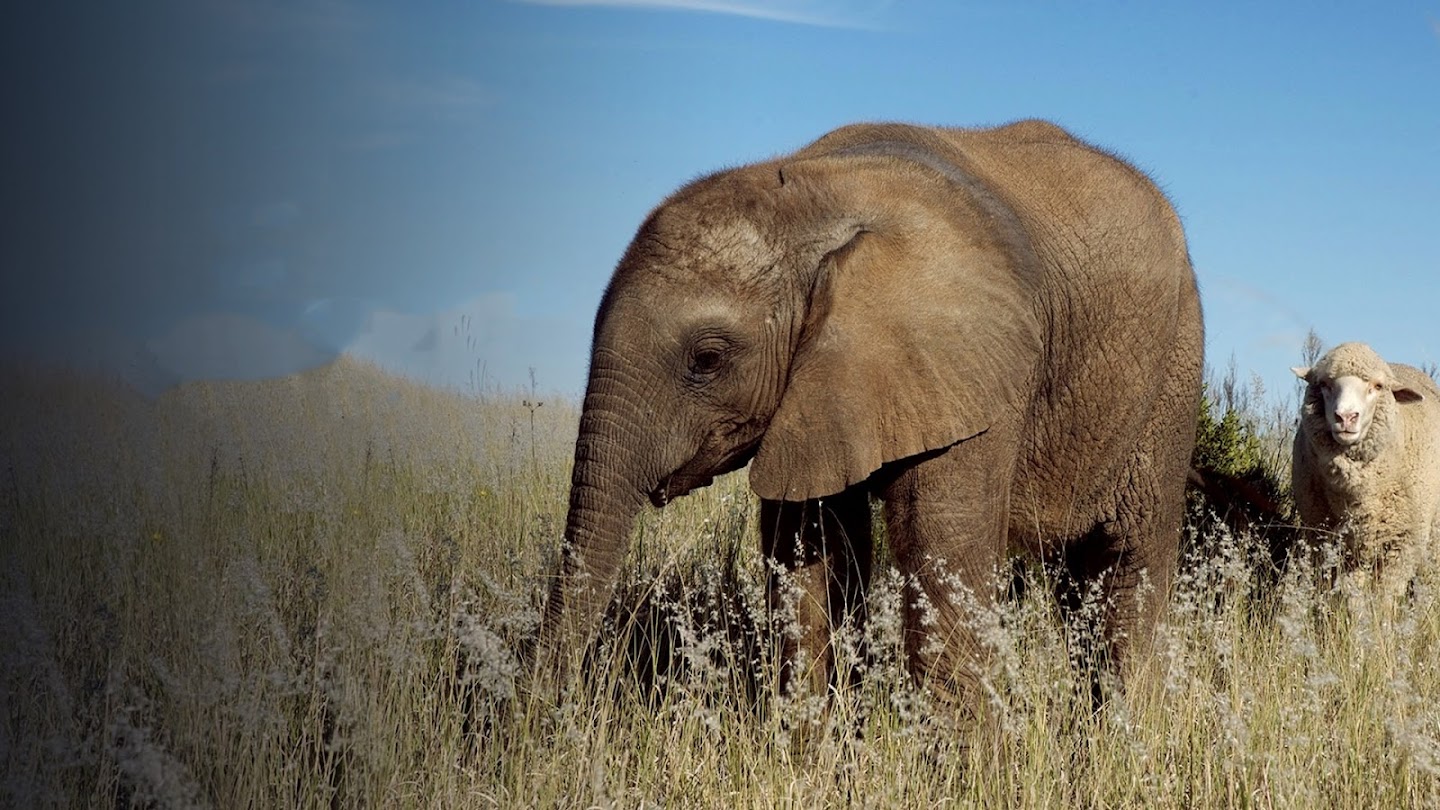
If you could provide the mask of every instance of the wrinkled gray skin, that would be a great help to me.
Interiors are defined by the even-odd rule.
[[[996,598],[996,571],[1011,548],[1066,564],[1083,581],[1097,581],[1109,596],[1107,639],[1115,663],[1149,640],[1176,567],[1184,485],[1194,437],[1202,367],[1201,311],[1181,225],[1160,191],[1136,169],[1042,121],[989,129],[936,129],[897,125],[856,125],[833,131],[795,154],[707,176],[677,191],[647,218],[621,260],[599,309],[576,454],[562,563],[546,605],[540,649],[558,656],[584,649],[613,590],[635,516],[647,500],[658,506],[745,464],[761,505],[761,545],[802,587],[797,634],[784,635],[787,685],[824,688],[832,664],[827,650],[830,626],[859,612],[872,565],[868,498],[883,500],[889,540],[907,582],[905,643],[914,675],[961,701],[971,696],[981,652],[955,593],[968,589],[983,605]],[[771,605],[785,598],[772,575]]]

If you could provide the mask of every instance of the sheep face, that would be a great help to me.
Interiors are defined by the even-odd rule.
[[[1393,410],[1392,403],[1421,400],[1420,393],[1396,384],[1394,375],[1389,366],[1367,345],[1347,342],[1335,348],[1312,367],[1299,367],[1291,369],[1308,384],[1303,408],[1305,417],[1323,420],[1331,438],[1344,449],[1361,443],[1370,431],[1378,413],[1388,414]]]
[[[1323,412],[1327,425],[1334,440],[1343,446],[1350,446],[1364,438],[1374,418],[1377,402],[1386,388],[1381,381],[1352,375],[1346,375],[1337,378],[1320,380],[1317,384],[1324,408]]]

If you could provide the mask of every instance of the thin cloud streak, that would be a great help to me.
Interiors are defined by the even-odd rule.
[[[832,28],[869,29],[876,27],[871,22],[858,18],[865,15],[825,13],[821,9],[810,10],[802,8],[810,3],[774,3],[728,2],[724,0],[518,0],[527,4],[560,7],[603,7],[633,9],[668,10],[724,14],[792,24]],[[876,7],[883,7],[883,2]]]
[[[454,111],[492,105],[496,99],[496,95],[480,84],[461,76],[449,76],[430,80],[388,80],[379,83],[375,89],[377,99],[384,103],[419,108]]]

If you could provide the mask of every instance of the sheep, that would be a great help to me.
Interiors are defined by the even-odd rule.
[[[1309,536],[1338,535],[1342,569],[1352,600],[1372,589],[1382,604],[1392,605],[1405,593],[1418,570],[1436,557],[1432,543],[1440,540],[1440,387],[1419,368],[1387,363],[1365,343],[1349,342],[1335,347],[1312,366],[1291,369],[1307,383],[1293,449],[1292,487],[1299,518]]]

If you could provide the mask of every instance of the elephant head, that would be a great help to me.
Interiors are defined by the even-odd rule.
[[[999,416],[1019,410],[1041,352],[1040,321],[1025,233],[999,199],[981,187],[960,185],[946,167],[914,145],[881,143],[751,165],[705,177],[679,190],[648,216],[621,259],[599,308],[576,452],[561,568],[547,603],[542,639],[572,649],[588,639],[613,589],[634,518],[647,499],[657,507],[749,462],[751,487],[764,499],[796,501],[830,495],[866,479],[885,463],[944,447],[984,432]]]

